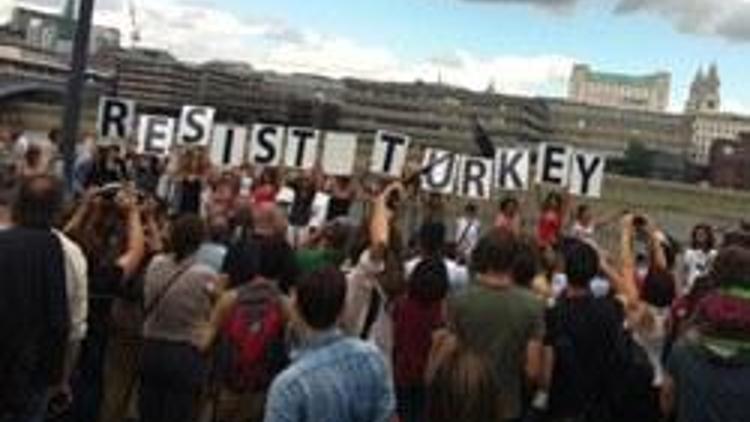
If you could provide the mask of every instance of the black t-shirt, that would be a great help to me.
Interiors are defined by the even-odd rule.
[[[294,199],[291,205],[288,219],[291,226],[302,227],[308,224],[312,215],[312,205],[315,197],[316,191],[307,187],[300,181],[296,181],[291,184],[291,186],[295,193]]]
[[[181,194],[179,204],[179,214],[198,214],[200,210],[202,189],[203,187],[201,180],[197,179],[193,180],[186,180],[181,183]]]
[[[62,247],[56,236],[49,231],[13,228],[0,231],[0,312],[0,411],[26,406],[25,402],[59,379],[68,338],[69,319],[64,262]]]
[[[341,217],[347,216],[351,207],[352,199],[348,198],[342,198],[332,197],[330,200],[328,209],[327,220],[332,220]]]
[[[556,417],[571,417],[580,415],[601,391],[608,364],[617,336],[623,329],[624,312],[620,303],[610,298],[596,298],[588,294],[584,296],[572,298],[562,297],[555,306],[547,311],[546,320],[547,330],[545,340],[546,345],[553,347],[555,353],[552,385],[550,391],[550,413]]]

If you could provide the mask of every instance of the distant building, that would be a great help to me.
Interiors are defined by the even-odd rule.
[[[419,82],[409,83],[379,82],[348,78],[344,82],[346,88],[341,108],[340,129],[372,137],[377,130],[386,129],[408,134],[420,145],[436,147],[465,152],[477,152],[472,143],[475,117],[479,119],[490,137],[498,144],[537,144],[547,139],[549,134],[547,107],[541,99],[482,93],[445,85]]]
[[[297,75],[282,75],[256,71],[249,65],[243,63],[215,61],[202,64],[191,64],[179,60],[166,51],[153,49],[136,48],[125,50],[121,49],[106,51],[94,57],[95,67],[113,76],[116,82],[112,94],[137,101],[140,112],[177,114],[182,106],[188,104],[214,106],[217,110],[217,120],[239,124],[251,124],[257,122],[297,125],[335,127],[338,116],[337,104],[331,94],[325,95],[318,89],[305,89],[307,76],[301,83]],[[340,83],[329,80],[327,87],[340,87]]]
[[[713,142],[717,140],[737,140],[740,133],[750,131],[750,116],[721,112],[721,96],[720,92],[721,84],[717,64],[712,64],[705,75],[702,68],[698,70],[692,83],[688,99],[685,105],[686,118],[690,125],[691,139],[691,145],[689,157],[691,162],[696,165],[704,168],[710,164]]]
[[[709,174],[710,181],[713,186],[725,188],[742,189],[750,189],[750,133],[744,133],[739,136],[739,140],[720,139],[715,141],[711,148]]]
[[[8,33],[0,32],[0,127],[19,129],[28,129],[45,132],[53,128],[59,128],[62,116],[62,108],[66,82],[69,75],[69,65],[61,56],[53,52],[29,46],[20,38]],[[89,69],[85,83],[83,119],[83,130],[90,130],[94,123],[98,95],[111,89],[113,80],[103,73]]]
[[[704,75],[702,69],[698,70],[691,86],[688,100],[685,107],[686,113],[716,113],[720,112],[721,106],[721,101],[720,90],[721,84],[716,64],[712,64],[707,75]]]
[[[573,145],[577,147],[603,151],[616,158],[621,158],[630,144],[638,143],[650,150],[684,159],[688,151],[690,138],[689,128],[683,116],[678,114],[662,113],[590,105],[559,99],[545,99],[550,115],[551,141]]]
[[[699,113],[686,116],[691,129],[691,147],[689,157],[692,163],[701,166],[706,166],[709,164],[712,147],[714,141],[719,139],[730,140],[737,140],[740,133],[750,131],[750,116],[728,113]]]
[[[76,18],[75,13],[77,9],[75,0],[67,0],[62,14],[53,14],[22,7],[18,7],[13,10],[11,19],[7,26],[9,31],[15,33],[29,46],[68,56],[71,52]],[[120,46],[121,35],[118,29],[94,25],[91,31],[89,50],[92,54],[106,48],[116,48]]]
[[[664,111],[669,107],[671,75],[666,72],[661,72],[650,75],[640,76],[592,71],[588,65],[576,64],[570,77],[568,99],[585,104],[646,111]]]

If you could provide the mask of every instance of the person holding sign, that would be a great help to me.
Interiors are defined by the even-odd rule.
[[[500,203],[499,212],[495,219],[494,226],[496,229],[507,230],[515,234],[520,234],[522,229],[522,223],[520,213],[520,205],[518,200],[515,197],[509,196],[503,199]]]
[[[310,223],[313,212],[313,202],[315,199],[319,184],[317,174],[307,172],[288,183],[294,192],[294,197],[289,212],[290,243],[296,247],[304,240],[304,231]]]
[[[202,199],[205,186],[205,179],[211,164],[207,160],[202,148],[186,149],[181,157],[176,181],[177,187],[177,212],[179,215],[186,214],[200,214],[202,206]]]
[[[590,206],[586,204],[581,204],[576,207],[573,224],[570,230],[570,235],[573,237],[589,241],[593,241],[597,230],[603,226],[607,225],[619,218],[621,212],[617,211],[610,215],[606,215],[603,217],[594,216],[593,212]]]
[[[565,218],[570,201],[570,195],[566,193],[564,196],[557,192],[550,192],[544,200],[537,227],[537,240],[541,248],[554,247],[559,243],[561,233],[565,223]]]
[[[475,204],[469,202],[464,209],[465,214],[458,219],[455,239],[456,249],[459,261],[467,262],[474,248],[478,242],[481,235],[481,222],[477,214],[477,208]]]
[[[331,197],[330,200],[326,219],[329,221],[341,217],[345,217],[349,215],[350,208],[356,197],[357,189],[351,177],[347,176],[337,176],[329,180],[330,184],[328,190]]]
[[[275,202],[278,193],[280,188],[280,179],[278,170],[274,168],[264,168],[261,173],[255,186],[253,187],[251,195],[253,203],[258,204]]]

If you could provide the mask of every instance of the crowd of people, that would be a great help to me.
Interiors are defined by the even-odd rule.
[[[223,170],[212,165],[201,148],[174,152],[171,159],[139,155],[115,146],[79,146],[70,192],[62,184],[54,134],[42,144],[7,138],[0,149],[0,422],[113,422],[254,421],[363,422],[618,421],[750,422],[750,229],[741,225],[719,238],[710,225],[697,223],[686,246],[677,242],[646,215],[622,211],[599,219],[590,205],[574,205],[571,197],[551,192],[542,200],[510,196],[502,200],[492,221],[481,219],[477,204],[468,203],[460,216],[446,215],[445,199],[396,180],[327,176],[316,170],[297,172],[247,166]],[[597,242],[598,227],[615,224],[620,246],[609,251]],[[321,216],[314,203],[321,192],[330,198]],[[415,218],[409,206],[421,203]]]

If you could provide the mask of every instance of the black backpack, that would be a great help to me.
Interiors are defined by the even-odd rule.
[[[607,402],[613,416],[613,421],[641,421],[645,422],[658,421],[660,416],[658,397],[653,386],[654,370],[648,355],[641,345],[635,341],[631,332],[623,329],[614,337],[615,345],[611,368],[605,379]]]

